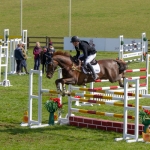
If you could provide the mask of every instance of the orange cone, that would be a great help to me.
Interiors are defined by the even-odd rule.
[[[26,111],[24,112],[23,121],[24,123],[28,123],[28,111]]]
[[[58,120],[58,116],[55,112],[54,114],[54,121],[57,121]]]

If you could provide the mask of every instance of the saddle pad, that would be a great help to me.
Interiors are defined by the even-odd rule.
[[[94,68],[95,73],[100,73],[100,67],[98,63],[94,65],[91,66]],[[86,74],[90,72],[87,72],[83,67],[83,72]]]

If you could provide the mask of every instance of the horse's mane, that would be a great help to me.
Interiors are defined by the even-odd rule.
[[[79,61],[74,59],[70,54],[71,53],[60,51],[56,51],[53,55],[53,57],[58,55],[65,56],[69,58],[71,58],[69,59],[77,65],[79,65]]]
[[[53,56],[60,55],[68,57],[72,56],[69,54],[71,53],[61,51],[56,51],[53,55]]]

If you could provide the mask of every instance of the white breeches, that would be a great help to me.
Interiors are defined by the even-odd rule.
[[[89,55],[85,61],[85,63],[86,65],[92,61],[96,56],[96,52],[95,54]]]
[[[85,63],[86,65],[92,61],[96,56],[96,52],[95,54],[89,55],[85,61]],[[84,54],[82,54],[78,57],[80,58],[84,56]]]

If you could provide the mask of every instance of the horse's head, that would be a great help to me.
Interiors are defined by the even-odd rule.
[[[46,57],[46,77],[50,79],[51,79],[56,69],[58,64],[57,61],[54,60],[53,57],[52,57],[48,55],[46,55],[47,59]]]
[[[54,53],[52,57],[48,54],[48,55],[45,56],[47,57],[46,64],[46,68],[47,78],[52,78],[53,75],[57,67],[58,66],[64,70],[68,72],[70,70],[71,70],[72,65],[73,63],[71,59],[69,58],[71,57],[69,53],[61,51],[58,51]]]

